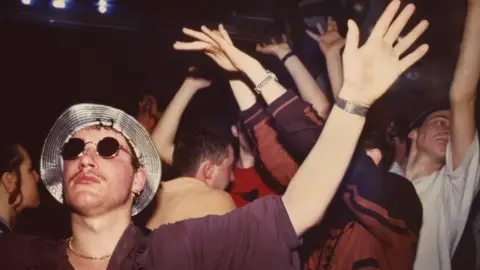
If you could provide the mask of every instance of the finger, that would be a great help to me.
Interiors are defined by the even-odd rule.
[[[273,38],[270,38],[270,44],[276,44],[277,43],[275,38],[271,37]]]
[[[215,42],[210,38],[206,35],[204,33],[187,28],[183,28],[182,31],[185,35],[189,36],[198,40],[201,41],[212,44],[215,44]]]
[[[423,20],[412,30],[403,38],[395,45],[394,50],[397,55],[400,56],[411,47],[412,44],[427,30],[429,25],[428,21],[424,20]]]
[[[256,47],[256,51],[262,53],[265,51],[264,48],[265,47],[259,44],[257,44]]]
[[[338,31],[338,26],[336,21],[332,19],[332,30],[334,31]]]
[[[175,42],[173,46],[175,50],[194,51],[199,51],[213,48],[214,47],[210,44],[200,41],[197,41],[193,42]]]
[[[400,6],[400,1],[398,0],[393,0],[386,8],[385,10],[378,20],[373,29],[369,39],[372,38],[380,39],[383,38],[390,25],[398,10]]]
[[[401,71],[403,72],[405,71],[414,64],[418,62],[421,58],[423,58],[428,51],[429,50],[429,46],[427,44],[423,44],[414,51],[402,59],[401,58],[400,63]]]
[[[338,32],[338,27],[336,23],[334,23],[332,27],[332,31],[337,32]]]
[[[224,27],[223,24],[220,24],[219,27],[219,31],[221,35],[228,43],[233,44],[233,42],[230,37],[228,33]]]
[[[327,22],[327,31],[331,31],[333,27],[333,20],[331,16],[329,16]]]
[[[224,47],[230,45],[221,35],[217,34],[216,34],[211,30],[205,26],[201,26],[202,31],[217,44],[221,47]]]
[[[282,34],[282,43],[287,43],[288,41],[286,34]]]
[[[306,30],[307,35],[308,35],[313,39],[316,41],[317,41],[319,40],[319,36],[309,30]]]
[[[409,4],[404,8],[400,14],[389,28],[384,38],[385,41],[389,44],[393,44],[398,38],[408,21],[412,16],[415,10],[415,5],[411,4]]]
[[[345,57],[358,49],[359,41],[359,30],[357,24],[351,19],[347,21],[348,30],[346,38],[346,43],[344,53]]]
[[[325,31],[321,24],[319,23],[317,23],[316,26],[321,36],[322,35],[326,32]]]

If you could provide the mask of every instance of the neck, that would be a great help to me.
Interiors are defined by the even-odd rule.
[[[1,194],[0,207],[0,217],[5,221],[7,226],[12,230],[15,225],[17,217],[17,213],[12,205],[8,203],[8,194],[4,196],[2,195]]]
[[[245,149],[242,147],[240,147],[239,150],[239,158],[237,162],[237,167],[241,168],[242,169],[247,169],[253,167],[255,164],[255,158],[251,151],[249,149]]]
[[[112,254],[116,246],[124,232],[129,225],[131,220],[130,211],[125,211],[125,209],[118,209],[99,216],[91,217],[87,217],[74,213],[71,214],[72,240],[72,247],[76,252],[86,256],[99,257],[106,255]]]
[[[406,173],[406,178],[412,181],[429,175],[441,169],[445,162],[441,162],[432,158],[426,154],[421,153],[416,151],[411,151],[407,161],[405,173]]]

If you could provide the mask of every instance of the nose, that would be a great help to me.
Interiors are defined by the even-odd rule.
[[[81,169],[89,167],[96,167],[97,165],[95,159],[96,154],[95,147],[92,145],[87,145],[85,151],[85,152],[79,159],[79,168]]]

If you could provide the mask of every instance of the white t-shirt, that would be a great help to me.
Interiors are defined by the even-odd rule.
[[[423,205],[423,221],[414,269],[417,270],[451,270],[451,258],[462,236],[468,217],[471,205],[479,188],[479,149],[478,132],[473,142],[460,166],[453,171],[451,147],[450,142],[447,147],[446,158],[446,164],[439,170],[430,175],[417,179],[412,182]],[[399,170],[399,165],[392,167],[392,172],[400,175],[404,175],[403,170]]]

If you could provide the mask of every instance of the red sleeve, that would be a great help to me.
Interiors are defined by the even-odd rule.
[[[255,143],[255,151],[267,170],[278,182],[284,186],[287,186],[298,168],[298,165],[292,158],[279,141],[277,131],[270,125],[269,121],[270,119],[264,108],[257,102],[253,107],[243,112],[241,116],[248,131],[249,131],[249,135]]]

